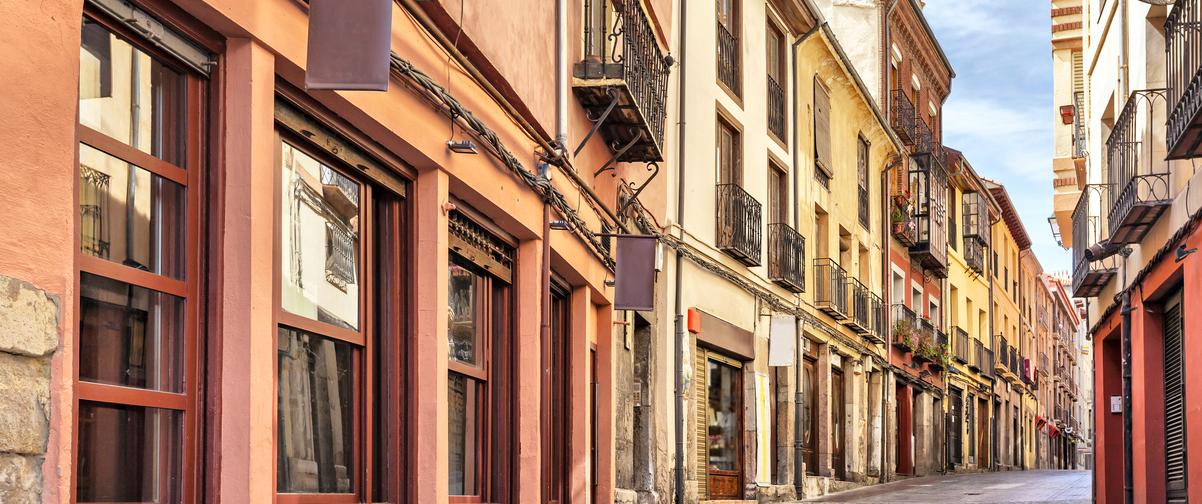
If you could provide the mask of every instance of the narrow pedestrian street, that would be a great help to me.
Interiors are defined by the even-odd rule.
[[[832,494],[805,502],[850,503],[920,503],[1087,503],[1091,501],[1091,471],[1063,471],[1040,470],[1028,471],[989,472],[941,475],[908,479],[882,485],[871,486]]]

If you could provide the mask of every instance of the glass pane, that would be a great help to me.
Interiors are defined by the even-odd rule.
[[[81,279],[79,377],[87,381],[179,393],[184,392],[184,313],[185,301],[181,298],[83,272]]]
[[[283,266],[281,270],[281,306],[292,313],[330,324],[355,330],[359,325],[359,287],[360,187],[356,182],[287,143],[282,143],[282,200],[280,220],[282,228],[280,235]]]
[[[483,386],[479,381],[451,371],[448,378],[449,458],[449,495],[479,495],[482,443],[481,412],[483,395]]]
[[[82,502],[140,502],[173,503],[182,502],[182,412],[162,409],[93,403],[84,401],[79,404],[77,482],[77,501]]]
[[[156,59],[136,48],[92,20],[84,18],[80,51],[79,117],[80,123],[149,154],[183,167],[185,155],[185,76],[164,66]]]
[[[708,399],[709,405],[707,413],[708,435],[708,457],[710,469],[729,471],[739,471],[739,436],[741,392],[739,385],[738,369],[713,361],[708,361]]]
[[[353,493],[354,461],[354,425],[355,421],[353,355],[353,345],[297,330],[280,328],[278,332],[278,392],[277,479],[279,492],[306,493]]]
[[[185,277],[185,221],[186,189],[178,184],[86,145],[80,144],[79,190],[81,249],[83,253],[154,273],[180,279]]]
[[[449,272],[449,319],[448,327],[449,355],[451,359],[470,364],[477,364],[476,333],[475,313],[476,309],[476,275],[468,269],[452,263]]]

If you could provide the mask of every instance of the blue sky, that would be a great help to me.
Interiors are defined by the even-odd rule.
[[[1023,221],[1035,252],[1046,272],[1061,272],[1070,270],[1070,253],[1060,248],[1051,233],[1047,220],[1052,213],[1052,179],[1051,162],[1053,150],[1052,123],[1056,116],[1052,99],[1052,77],[1048,2],[1039,0],[927,0],[924,12],[956,71],[951,93],[943,111],[944,143],[963,152],[981,176],[997,180],[1005,185]]]

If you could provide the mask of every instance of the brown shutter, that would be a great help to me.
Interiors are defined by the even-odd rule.
[[[698,493],[698,499],[703,500],[708,499],[708,431],[707,414],[708,402],[707,357],[704,349],[699,347],[695,346],[694,393],[695,423],[696,474]]]
[[[1166,496],[1168,502],[1186,502],[1187,481],[1185,476],[1186,466],[1185,410],[1183,346],[1183,316],[1181,310],[1182,306],[1178,297],[1164,312],[1163,326],[1164,378],[1164,418]]]
[[[815,76],[814,85],[814,111],[815,159],[819,167],[825,171],[828,176],[833,174],[833,165],[831,161],[830,116],[830,100],[828,92]]]

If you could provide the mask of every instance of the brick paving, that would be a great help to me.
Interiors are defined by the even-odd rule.
[[[881,485],[870,486],[829,495],[803,502],[850,503],[1034,503],[1087,504],[1091,502],[1091,476],[1089,471],[1042,471],[1017,471],[943,475],[909,479]]]

